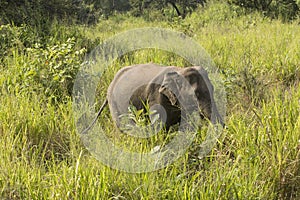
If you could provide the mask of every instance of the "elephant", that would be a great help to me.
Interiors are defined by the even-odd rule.
[[[217,109],[213,96],[213,86],[210,81],[206,70],[200,66],[195,66],[183,68],[174,66],[163,66],[152,63],[140,64],[124,67],[117,72],[113,80],[110,84],[108,88],[106,101],[105,101],[97,115],[98,117],[107,103],[113,120],[119,129],[123,129],[126,125],[121,118],[127,115],[129,106],[133,106],[138,110],[142,110],[146,112],[146,105],[148,105],[150,122],[153,123],[158,120],[164,124],[166,130],[175,125],[181,122],[182,118],[189,111],[197,111],[200,117],[209,119],[215,123],[219,123],[224,127],[224,122]],[[134,123],[131,121],[126,121],[126,123]],[[185,109],[183,105],[185,103]],[[94,120],[92,124],[96,122]]]

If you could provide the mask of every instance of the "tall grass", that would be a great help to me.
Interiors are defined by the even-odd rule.
[[[42,55],[33,58],[42,60],[32,63],[32,55],[20,50],[19,46],[10,46],[0,66],[0,138],[0,197],[4,199],[300,199],[300,91],[299,87],[300,71],[300,27],[296,24],[283,24],[278,21],[270,21],[255,13],[250,15],[222,3],[216,3],[205,9],[200,9],[184,20],[180,19],[162,22],[147,22],[140,18],[118,15],[89,28],[75,27],[89,39],[102,41],[116,33],[132,28],[151,26],[166,27],[184,32],[193,38],[207,50],[218,67],[224,80],[228,99],[226,122],[227,128],[223,132],[218,142],[206,158],[197,158],[197,149],[201,142],[201,136],[197,137],[192,145],[182,158],[165,168],[151,173],[131,174],[112,169],[100,163],[86,150],[77,134],[73,120],[72,99],[67,97],[62,101],[53,102],[45,92],[48,86],[38,87],[39,80],[31,81],[30,77],[22,76],[27,68],[39,70],[46,59]],[[119,68],[136,63],[153,62],[163,64],[183,66],[188,64],[182,58],[166,52],[155,50],[142,50],[126,55],[113,63],[102,77],[98,87],[99,96],[98,100],[99,104],[104,100],[106,88]],[[123,138],[117,134],[107,108],[98,123],[111,132],[112,136]],[[73,34],[66,34],[61,39],[58,33],[64,34],[66,30],[60,29],[58,24],[51,30],[56,40],[65,43]],[[78,36],[74,37],[80,42],[70,49],[69,56],[81,48],[85,40]],[[59,44],[51,41],[49,46]],[[79,60],[70,64],[77,65]],[[21,90],[17,88],[28,88]]]

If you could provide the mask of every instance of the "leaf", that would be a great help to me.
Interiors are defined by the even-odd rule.
[[[138,117],[142,115],[143,111],[143,109],[139,110],[138,109],[135,113],[136,116]]]
[[[60,75],[56,75],[53,77],[53,81],[58,81],[60,77],[58,76]]]

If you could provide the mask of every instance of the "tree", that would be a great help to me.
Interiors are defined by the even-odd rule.
[[[255,10],[256,11],[260,11],[267,16],[274,18],[280,18],[285,21],[291,20],[295,18],[299,13],[299,4],[300,4],[299,0],[229,0],[229,4],[230,3],[246,8],[246,9],[251,11]]]
[[[123,11],[127,11],[131,8],[129,0],[86,0],[86,3],[89,4],[93,5],[93,7],[97,10],[101,12],[101,14],[102,14],[106,16],[111,15],[114,11],[118,11],[122,12]]]
[[[245,8],[250,9],[263,11],[267,11],[268,10],[270,5],[272,2],[272,0],[230,0],[229,2]]]
[[[162,10],[170,5],[171,5],[176,12],[178,16],[180,16],[183,18],[185,18],[187,14],[192,12],[193,10],[199,6],[199,5],[204,6],[206,2],[206,0],[130,0],[130,4],[134,11],[135,15],[142,15],[144,10],[147,9],[157,9]]]

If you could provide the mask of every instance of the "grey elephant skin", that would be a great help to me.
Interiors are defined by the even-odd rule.
[[[117,126],[122,130],[126,124],[123,124],[122,117],[127,115],[129,105],[134,106],[138,110],[142,109],[146,110],[145,106],[147,103],[151,113],[149,117],[151,122],[158,117],[159,121],[164,123],[167,130],[172,126],[181,122],[182,117],[185,113],[182,105],[185,104],[188,109],[198,112],[202,119],[205,117],[224,126],[223,121],[217,110],[213,95],[213,87],[204,68],[197,66],[183,68],[172,66],[165,67],[151,63],[125,67],[118,71],[108,89],[107,95],[107,99],[111,115]],[[197,103],[192,103],[193,99],[195,99]]]

